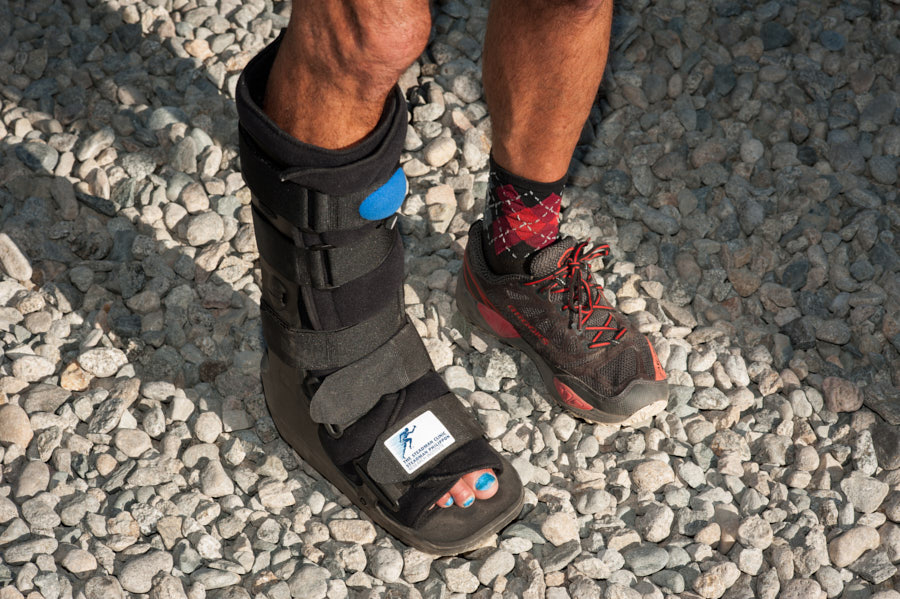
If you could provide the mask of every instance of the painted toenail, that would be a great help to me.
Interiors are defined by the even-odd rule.
[[[452,497],[449,497],[444,504],[445,507],[448,507],[454,504],[452,503],[454,502]]]
[[[462,506],[463,507],[469,507],[475,501],[475,497],[470,496],[470,497],[466,499]]]
[[[483,491],[489,489],[494,483],[496,479],[493,475],[488,473],[483,473],[477,480],[475,486],[476,490]]]

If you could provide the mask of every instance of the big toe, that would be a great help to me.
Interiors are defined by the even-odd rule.
[[[497,493],[499,487],[496,474],[490,468],[469,473],[463,476],[462,480],[471,488],[475,498],[481,500],[488,499]]]

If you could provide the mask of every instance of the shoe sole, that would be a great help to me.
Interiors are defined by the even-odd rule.
[[[408,545],[424,552],[439,556],[456,555],[478,548],[518,516],[524,503],[524,490],[515,470],[510,464],[498,475],[499,490],[491,499],[477,501],[482,512],[507,506],[486,522],[482,522],[476,531],[471,532],[477,511],[454,507],[443,509],[428,520],[423,528],[415,529],[400,524],[382,509],[377,496],[370,487],[350,480],[329,458],[319,439],[319,425],[310,418],[308,409],[309,399],[304,394],[295,370],[282,362],[273,354],[266,352],[261,363],[261,379],[268,409],[280,435],[300,456],[304,461],[341,492],[373,521],[390,534]]]
[[[668,388],[665,380],[657,381],[634,380],[614,400],[634,394],[643,395],[642,402],[646,401],[645,405],[630,415],[612,414],[592,406],[566,384],[558,379],[553,367],[526,342],[521,337],[512,325],[492,307],[475,300],[473,290],[467,290],[466,285],[478,285],[469,270],[468,257],[466,257],[462,272],[457,282],[456,297],[458,308],[465,318],[476,327],[507,345],[526,354],[537,367],[547,392],[559,406],[589,422],[625,426],[630,426],[650,420],[668,406]]]

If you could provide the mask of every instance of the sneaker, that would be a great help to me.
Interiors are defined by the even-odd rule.
[[[457,284],[456,297],[460,311],[475,325],[528,355],[537,366],[549,393],[562,407],[589,421],[627,425],[647,420],[664,409],[668,399],[666,375],[649,340],[635,330],[628,318],[609,305],[604,296],[603,287],[592,280],[590,261],[609,254],[609,246],[603,245],[591,249],[588,244],[566,237],[533,254],[526,266],[527,275],[514,274],[496,275],[488,267],[482,249],[482,224],[479,220],[471,226],[462,274]]]

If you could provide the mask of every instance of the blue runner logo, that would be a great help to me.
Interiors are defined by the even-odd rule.
[[[447,429],[431,411],[426,411],[405,424],[403,428],[389,437],[385,442],[386,447],[407,473],[411,473],[417,470],[454,443],[454,439]]]
[[[414,425],[412,428],[406,427],[400,434],[399,438],[402,445],[402,456],[405,460],[407,450],[412,448],[413,444],[411,436],[414,431],[416,427]]]

